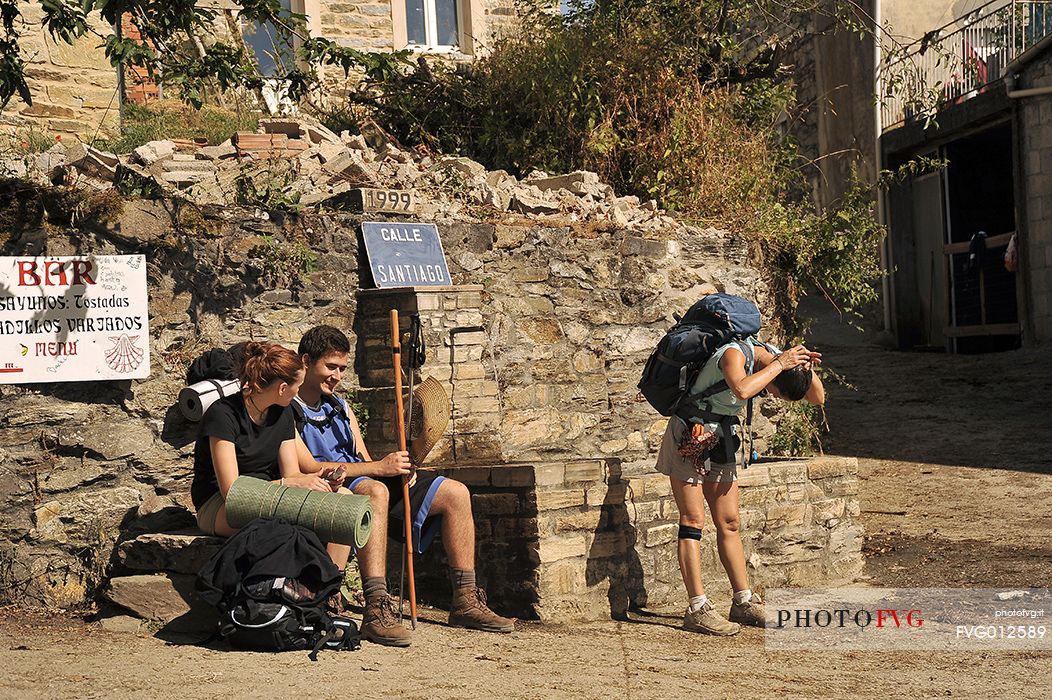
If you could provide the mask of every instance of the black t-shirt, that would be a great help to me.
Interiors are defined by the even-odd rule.
[[[274,405],[269,408],[263,425],[258,426],[249,419],[242,393],[237,393],[218,401],[208,408],[201,421],[194,453],[194,477],[191,489],[191,497],[195,508],[199,508],[219,490],[215,469],[211,454],[209,437],[214,437],[234,443],[239,474],[270,481],[280,479],[278,456],[280,443],[295,437],[295,421],[291,408]]]

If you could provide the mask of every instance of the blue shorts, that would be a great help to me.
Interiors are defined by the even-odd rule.
[[[422,554],[441,530],[441,516],[431,516],[430,511],[434,499],[445,477],[430,471],[418,470],[416,481],[410,488],[410,507],[413,519],[413,538],[415,553]],[[375,480],[385,485],[389,493],[389,509],[388,536],[399,542],[404,542],[404,513],[402,479],[398,476],[377,478]],[[357,477],[346,486],[352,490],[359,484],[373,477]]]

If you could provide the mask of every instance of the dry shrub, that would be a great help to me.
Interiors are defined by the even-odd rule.
[[[258,110],[244,108],[239,104],[235,110],[216,106],[207,106],[197,109],[178,101],[166,100],[143,105],[125,104],[120,132],[107,139],[100,140],[94,145],[115,153],[128,153],[139,146],[153,140],[177,138],[202,139],[212,145],[223,142],[238,131],[256,131],[261,114]]]
[[[777,27],[796,26],[785,18],[816,11],[810,0],[730,0],[718,4],[701,0],[603,0],[578,6],[571,18],[561,19],[539,11],[529,15],[520,32],[497,43],[491,54],[469,66],[419,63],[414,70],[369,83],[351,99],[351,110],[376,120],[408,144],[423,143],[435,151],[468,155],[489,167],[523,175],[535,168],[552,173],[591,168],[623,194],[655,199],[664,207],[751,239],[780,288],[781,316],[790,331],[797,294],[805,287],[814,287],[856,309],[875,298],[874,281],[880,276],[876,244],[884,234],[871,215],[871,186],[858,180],[839,205],[823,213],[812,210],[795,145],[779,124],[796,99],[789,71],[766,46],[778,46]]]
[[[739,231],[756,218],[756,208],[778,196],[777,179],[773,171],[768,133],[747,126],[734,114],[738,98],[730,87],[705,87],[696,81],[688,85],[666,70],[638,93],[623,92],[604,122],[585,143],[584,167],[595,170],[618,190],[653,197],[668,207]]]

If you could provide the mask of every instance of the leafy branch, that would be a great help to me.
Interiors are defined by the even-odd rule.
[[[71,44],[89,35],[97,36],[107,59],[113,65],[139,68],[155,81],[174,90],[185,101],[199,109],[209,96],[233,89],[259,90],[268,79],[283,87],[292,100],[300,100],[319,85],[319,66],[339,66],[346,75],[359,70],[369,79],[385,79],[408,63],[408,51],[389,53],[369,53],[342,46],[322,37],[311,37],[306,29],[306,16],[283,8],[279,0],[243,0],[237,20],[273,28],[276,53],[288,49],[288,61],[278,61],[279,75],[264,76],[239,35],[227,40],[215,39],[219,12],[199,5],[196,0],[39,0],[43,13],[41,26],[55,41]],[[0,0],[0,109],[16,98],[32,106],[32,96],[26,81],[25,60],[18,48],[26,31],[34,31],[22,15],[19,0]],[[142,38],[125,37],[117,30],[101,34],[94,26],[120,27],[123,17],[129,16]]]

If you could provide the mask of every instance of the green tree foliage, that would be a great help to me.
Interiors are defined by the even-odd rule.
[[[784,59],[786,48],[818,26],[864,26],[849,0],[581,0],[566,18],[552,13],[549,0],[519,0],[524,26],[471,65],[408,59],[408,52],[364,53],[306,33],[303,15],[282,10],[279,0],[244,0],[241,19],[272,27],[279,45],[297,48],[296,60],[281,60],[279,80],[294,101],[316,88],[319,66],[332,66],[364,76],[349,105],[356,117],[371,116],[406,142],[471,156],[490,166],[522,174],[534,168],[550,171],[593,169],[620,192],[658,200],[661,205],[703,223],[725,227],[749,237],[783,288],[779,297],[789,311],[801,287],[816,287],[853,310],[876,298],[873,283],[879,274],[876,244],[884,233],[872,220],[868,187],[858,179],[836,208],[817,214],[809,204],[797,152],[784,123],[794,104],[794,87]],[[41,0],[45,29],[57,40],[71,42],[92,32],[98,18],[115,27],[127,13],[147,40],[146,45],[115,33],[98,37],[110,61],[142,68],[194,106],[230,88],[259,89],[264,81],[239,36],[225,40],[213,32],[218,14],[190,0]],[[26,28],[15,0],[0,0],[0,106],[15,97],[31,101],[16,43]]]
[[[55,41],[71,43],[85,36],[95,36],[113,65],[134,66],[145,70],[154,80],[170,88],[195,107],[202,107],[207,97],[235,88],[258,89],[264,84],[257,65],[237,34],[225,40],[217,32],[219,11],[201,6],[196,0],[39,0],[43,13],[43,27]],[[382,79],[406,62],[407,52],[369,53],[338,45],[322,37],[310,37],[305,29],[305,15],[283,9],[279,0],[240,0],[239,20],[273,27],[276,48],[298,46],[298,55],[282,62],[282,74],[276,76],[293,100],[299,100],[318,83],[318,66],[338,66],[346,71],[359,70],[372,79]],[[24,60],[18,49],[20,36],[31,29],[20,13],[19,0],[0,0],[0,109],[15,97],[30,105],[33,101],[26,81]],[[99,18],[109,27],[120,27],[123,16],[128,15],[146,41],[141,42],[114,31],[102,34],[93,27],[103,26]]]
[[[853,310],[876,299],[875,280],[879,277],[878,244],[884,234],[872,216],[872,187],[857,177],[842,201],[828,212],[817,213],[809,201],[798,152],[785,124],[794,107],[795,89],[783,56],[787,47],[807,34],[817,15],[837,27],[858,22],[851,13],[837,14],[837,4],[794,0],[603,0],[575,6],[569,17],[554,16],[531,0],[523,3],[526,20],[520,32],[499,42],[489,55],[468,66],[419,61],[413,70],[368,83],[350,99],[357,109],[391,129],[406,143],[424,143],[435,150],[468,155],[492,167],[522,175],[535,168],[556,173],[582,168],[596,171],[619,192],[657,199],[662,206],[703,223],[724,227],[751,238],[783,291],[784,313],[792,309],[801,288],[816,288]]]

